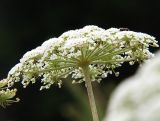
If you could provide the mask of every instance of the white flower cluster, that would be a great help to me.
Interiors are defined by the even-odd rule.
[[[157,42],[154,37],[146,34],[130,31],[122,31],[116,28],[111,28],[106,30],[95,26],[85,26],[84,28],[76,30],[72,30],[64,33],[59,37],[50,39],[46,41],[40,46],[28,52],[20,59],[20,63],[15,66],[11,70],[8,74],[7,80],[9,81],[9,86],[12,86],[16,82],[21,80],[24,87],[26,87],[30,82],[35,83],[37,78],[42,80],[43,86],[40,88],[42,89],[46,88],[47,89],[53,84],[57,84],[61,87],[62,79],[68,77],[66,76],[71,75],[74,80],[73,82],[84,82],[84,75],[82,70],[87,66],[89,67],[92,81],[99,81],[103,78],[107,77],[108,73],[114,73],[118,76],[119,73],[114,70],[117,67],[121,66],[122,63],[128,61],[132,63],[132,64],[136,61],[142,61],[151,57],[153,55],[149,50],[149,46],[158,47]]]
[[[20,100],[17,98],[14,100],[12,99],[16,94],[17,89],[8,89],[8,85],[7,87],[8,81],[5,79],[4,79],[0,81],[0,106],[5,107],[8,105],[9,105],[14,102],[18,102]]]
[[[114,93],[111,98],[108,113],[106,117],[105,121],[160,121],[160,114],[159,116],[160,108],[160,52],[158,52],[156,56],[152,59],[146,62],[139,70],[137,74],[133,77],[128,79],[119,86]]]

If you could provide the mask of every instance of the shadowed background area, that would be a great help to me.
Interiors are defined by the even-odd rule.
[[[36,0],[32,1],[26,0],[0,0],[0,71],[0,79],[5,78],[9,70],[17,63],[24,53],[42,44],[46,40],[52,37],[58,37],[64,32],[68,30],[81,28],[86,25],[95,25],[107,29],[111,27],[123,27],[131,29],[130,30],[143,32],[155,36],[159,41],[160,37],[160,17],[158,12],[160,11],[160,0],[131,0],[133,1],[125,0],[78,0],[74,1],[68,0],[57,0],[59,1],[51,0]],[[39,91],[40,83],[36,83],[35,85],[30,85],[27,89],[23,89],[20,84],[15,85],[19,88],[18,95],[21,99],[21,102],[14,104],[6,109],[0,108],[0,121],[92,121],[88,100],[84,84],[71,84],[71,81],[68,77],[60,90],[57,86],[53,86],[50,90]],[[124,66],[118,69],[121,75],[117,78],[112,75],[105,79],[99,84],[93,82],[96,100],[101,120],[103,118],[110,95],[116,86],[125,78],[131,75],[133,75],[137,68],[138,64],[131,66],[124,64]]]

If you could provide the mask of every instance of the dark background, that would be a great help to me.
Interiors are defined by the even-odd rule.
[[[25,52],[34,48],[42,44],[42,42],[52,37],[57,37],[67,30],[81,28],[86,25],[97,25],[100,27],[107,29],[111,27],[125,27],[130,29],[130,30],[143,32],[155,36],[159,41],[160,37],[160,0],[87,0],[73,0],[75,1],[67,0],[31,0],[33,1],[25,0],[0,0],[0,79],[5,78],[10,68],[16,64]],[[18,90],[18,95],[21,99],[21,102],[13,104],[5,109],[0,108],[0,121],[92,121],[92,119],[84,86],[83,84],[72,85],[69,78],[59,90],[57,86],[54,86],[50,90],[39,91],[40,82],[34,85],[30,85],[27,89],[23,89],[21,85],[17,85]],[[119,77],[115,79],[114,75],[110,76],[99,84],[93,83],[95,93],[100,117],[102,119],[105,113],[106,107],[110,94],[119,83],[125,78],[134,74],[139,64],[132,66],[128,66],[128,64],[123,64],[125,65],[118,70],[121,72]]]

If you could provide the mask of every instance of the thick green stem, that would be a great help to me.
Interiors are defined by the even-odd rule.
[[[88,68],[83,68],[83,72],[85,77],[85,84],[86,86],[89,99],[91,109],[93,118],[93,121],[99,121],[99,119],[98,115],[95,101],[94,96],[93,90],[92,87],[90,75],[89,68],[87,67]]]

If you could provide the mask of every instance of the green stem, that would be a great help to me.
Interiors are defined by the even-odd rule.
[[[124,62],[137,60],[134,58],[130,58],[128,59],[119,59],[115,60],[117,59],[112,60],[102,61],[93,61],[92,64],[104,64],[111,63],[115,63]]]
[[[90,75],[89,68],[87,67],[85,68],[83,68],[83,72],[85,77],[85,82],[86,86],[89,99],[90,106],[92,113],[93,121],[99,121],[99,119],[98,115],[95,101],[94,96],[93,90],[92,87]]]

